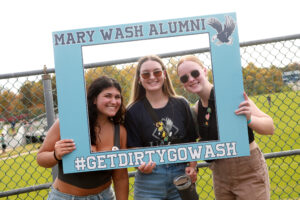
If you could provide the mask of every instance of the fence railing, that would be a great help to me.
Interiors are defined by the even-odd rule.
[[[271,199],[298,199],[300,188],[299,184],[300,176],[299,166],[300,160],[299,156],[300,142],[299,138],[300,130],[300,97],[299,93],[300,85],[300,79],[298,71],[300,71],[300,34],[241,43],[240,48],[245,91],[256,104],[261,109],[273,118],[276,128],[274,136],[261,136],[256,133],[255,138],[267,160],[271,185]],[[0,157],[0,198],[19,199],[45,199],[53,180],[51,170],[39,167],[36,162],[36,153],[47,131],[49,124],[54,121],[57,106],[55,80],[55,69],[45,69],[0,75],[0,132],[4,137],[4,142],[7,147]],[[128,102],[134,65],[138,58],[132,58],[88,64],[84,65],[87,85],[95,78],[101,74],[112,76],[121,83],[125,102]],[[197,100],[196,96],[186,93],[180,85],[175,67],[181,55],[193,54],[199,57],[207,68],[211,68],[209,47],[184,51],[159,54],[166,65],[174,87],[177,93],[184,96],[193,103]],[[207,163],[199,162],[198,166],[200,169],[198,174],[197,189],[202,199],[214,199],[211,176]],[[133,192],[134,172],[130,171],[130,197],[132,200]],[[49,87],[53,95],[49,95]],[[48,112],[49,106],[53,113]]]

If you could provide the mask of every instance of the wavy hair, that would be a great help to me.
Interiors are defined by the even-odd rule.
[[[100,125],[98,124],[97,123],[97,118],[99,114],[97,107],[94,103],[94,101],[101,92],[106,89],[112,87],[116,88],[120,93],[120,94],[122,94],[122,91],[120,84],[114,79],[106,76],[100,76],[100,77],[94,80],[91,84],[88,89],[87,96],[88,108],[89,122],[90,132],[91,144],[94,145],[96,144],[96,138],[95,127],[99,127],[101,129]],[[123,102],[123,97],[121,96],[121,103],[120,107],[115,116],[109,118],[110,121],[116,124],[117,123],[123,123],[124,121],[125,109]]]

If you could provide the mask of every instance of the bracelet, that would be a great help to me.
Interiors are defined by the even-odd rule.
[[[193,167],[196,172],[200,171],[199,170],[197,165],[194,167]],[[186,164],[188,165],[186,166],[191,167],[189,163]]]
[[[249,125],[251,122],[251,118],[247,121],[247,125]]]
[[[55,149],[53,154],[56,161],[62,161],[58,159],[56,155],[55,151]]]

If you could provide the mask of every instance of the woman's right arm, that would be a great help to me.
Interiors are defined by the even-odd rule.
[[[63,155],[64,155],[71,152],[75,149],[75,145],[73,141],[74,140],[68,139],[60,140],[60,133],[59,120],[56,120],[49,130],[45,139],[42,145],[39,150],[38,154],[37,155],[37,161],[39,165],[46,168],[50,168],[56,165],[58,161],[56,159],[61,160]],[[57,158],[53,157],[55,152],[56,157]]]

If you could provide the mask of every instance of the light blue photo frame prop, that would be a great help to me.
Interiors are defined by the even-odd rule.
[[[143,162],[153,161],[160,164],[227,158],[245,156],[249,156],[249,148],[246,117],[234,115],[234,111],[243,100],[243,85],[238,34],[235,12],[222,14],[147,22],[92,28],[53,32],[53,40],[59,115],[61,139],[67,139],[72,138],[77,146],[75,151],[63,157],[63,173],[72,173],[132,167],[138,166]],[[82,51],[82,46],[116,43],[152,39],[192,35],[197,34],[209,34],[209,39],[214,81],[219,136],[219,140],[197,143],[189,143],[174,145],[103,152],[91,152],[89,134],[89,128],[83,64]]]

